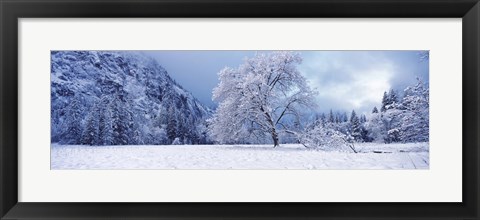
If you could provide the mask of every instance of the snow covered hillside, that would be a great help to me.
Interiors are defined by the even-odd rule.
[[[200,103],[191,93],[184,89],[171,78],[167,72],[156,60],[139,52],[125,51],[51,51],[51,143],[98,145],[170,144],[176,139],[177,143],[192,144],[207,143],[206,136],[205,119],[211,116],[211,110]]]
[[[51,169],[58,170],[67,169],[429,169],[429,143],[385,144],[362,143],[355,146],[359,153],[332,151],[310,150],[298,144],[285,144],[275,148],[270,145],[163,145],[156,146],[146,145],[103,146],[101,147],[76,145],[52,145],[51,152]]]

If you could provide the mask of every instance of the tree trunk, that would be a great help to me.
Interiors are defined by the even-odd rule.
[[[279,146],[279,140],[278,135],[275,129],[273,128],[271,132],[272,139],[274,143],[274,148],[278,146]]]
[[[276,131],[274,122],[273,122],[272,118],[269,113],[265,112],[263,106],[259,109],[263,112],[264,112],[265,117],[269,124],[271,128],[270,127],[270,131],[272,138],[272,139],[274,143],[274,148],[278,146],[279,146],[279,140],[278,135]]]

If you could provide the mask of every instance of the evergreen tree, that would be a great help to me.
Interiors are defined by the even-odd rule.
[[[350,123],[352,123],[355,119],[355,118],[359,119],[358,118],[355,111],[353,109],[350,116]]]
[[[401,104],[403,110],[402,119],[402,123],[400,129],[400,137],[403,142],[422,142],[429,141],[429,92],[428,88],[421,80],[417,78],[417,85],[410,87],[406,87],[404,97]]]
[[[94,106],[92,106],[90,111],[86,119],[86,125],[83,134],[82,144],[93,145],[97,145],[99,138],[99,110],[97,104],[94,104]]]
[[[111,108],[112,112],[111,116],[112,124],[112,133],[114,145],[126,145],[130,143],[130,137],[132,137],[132,133],[131,128],[133,124],[132,120],[131,113],[126,107],[126,103],[122,100],[123,96],[117,93],[117,96],[112,102]]]
[[[348,122],[348,119],[347,112],[344,112],[342,116],[342,120],[343,118],[342,122]]]
[[[82,115],[83,109],[80,98],[76,95],[70,102],[68,106],[66,108],[66,112],[65,121],[67,128],[64,134],[65,139],[64,137],[62,143],[69,144],[81,144],[82,135],[82,131],[83,131],[81,122],[83,117]]]
[[[111,109],[106,107],[110,105],[108,98],[104,97],[102,97],[102,98],[99,105],[99,109],[100,113],[99,112],[98,127],[99,137],[97,141],[97,145],[113,145],[114,143],[113,137],[112,132],[113,134],[112,127],[113,129],[112,122]]]
[[[168,119],[166,130],[168,139],[169,139],[171,143],[177,136],[177,120],[175,112],[175,108],[172,106],[170,106],[168,110],[169,120]]]
[[[402,117],[403,111],[396,108],[390,108],[392,109],[387,109],[387,111],[381,115],[384,127],[384,128],[386,132],[385,142],[388,143],[398,142],[401,140],[400,137],[400,129],[402,121]]]
[[[377,106],[375,106],[372,111],[372,113],[375,113],[373,114],[378,113],[378,109],[375,107]]]
[[[370,138],[369,133],[369,132],[362,124],[361,129],[361,137],[362,141],[367,142],[371,142],[372,140],[372,138]]]
[[[132,140],[132,144],[144,144],[141,134],[140,130],[137,127],[135,130],[134,128]]]
[[[388,95],[386,91],[385,91],[383,95],[382,100],[381,112],[385,112],[386,111],[386,107],[389,103]]]
[[[186,144],[189,142],[189,136],[190,136],[187,128],[185,125],[185,120],[186,119],[178,117],[176,121],[177,121],[177,137],[180,138],[181,142],[181,143]]]
[[[396,92],[394,91],[396,90],[391,89],[389,93],[388,101],[388,105],[392,106],[389,108],[393,108],[395,107],[394,105],[399,103],[399,98]]]
[[[326,123],[327,118],[325,114],[323,112],[320,116],[320,120],[322,125],[324,126]]]
[[[375,142],[380,143],[385,143],[387,138],[387,134],[385,117],[383,117],[383,113],[378,113],[376,114],[372,114],[368,121],[365,124],[365,126],[368,131],[368,139]]]
[[[382,99],[382,103],[381,112],[378,116],[372,116],[372,117],[377,125],[375,125],[372,123],[368,123],[368,127],[375,130],[375,134],[371,134],[378,138],[379,137],[383,137],[385,143],[389,143],[396,142],[400,141],[400,131],[401,117],[402,111],[398,109],[400,105],[399,104],[399,97],[396,92],[392,88],[388,93],[384,92]]]
[[[362,142],[362,127],[359,119],[354,110],[353,109],[351,115],[350,119],[351,135],[354,139],[354,140],[358,142]]]
[[[363,113],[361,117],[360,116],[360,121],[362,124],[366,122],[367,120],[365,115]]]
[[[331,109],[329,113],[328,120],[329,123],[334,123],[335,119],[334,121],[334,115],[332,109]]]

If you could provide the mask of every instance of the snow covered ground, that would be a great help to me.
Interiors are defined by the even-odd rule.
[[[275,148],[270,145],[175,145],[165,146],[145,145],[109,146],[51,145],[51,169],[166,169],[429,169],[429,160],[428,143],[392,144],[378,144],[367,143],[355,145],[359,153],[330,151],[322,151],[306,149],[301,145],[295,144],[285,144]]]

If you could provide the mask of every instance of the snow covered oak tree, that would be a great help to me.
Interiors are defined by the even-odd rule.
[[[260,140],[266,136],[270,137],[275,148],[280,143],[279,136],[280,132],[292,133],[293,126],[289,122],[300,119],[300,108],[313,106],[313,97],[316,93],[309,88],[305,79],[296,68],[302,61],[300,54],[295,52],[277,51],[276,52],[256,54],[253,58],[246,58],[244,63],[237,68],[226,67],[218,73],[220,83],[213,89],[213,100],[219,103],[218,108],[210,122],[210,133],[217,142],[224,143],[233,143],[253,137]]]

